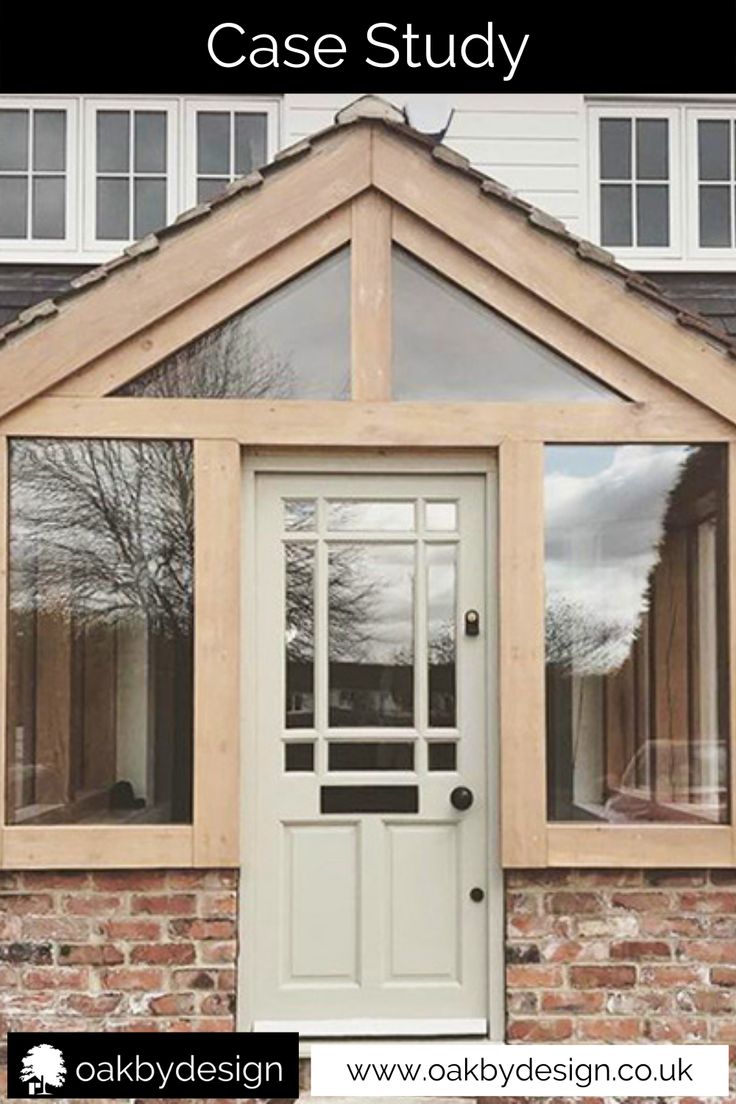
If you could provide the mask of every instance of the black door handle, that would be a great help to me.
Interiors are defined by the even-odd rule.
[[[465,811],[473,805],[474,796],[471,790],[464,786],[458,786],[453,789],[450,794],[450,803],[457,811]]]

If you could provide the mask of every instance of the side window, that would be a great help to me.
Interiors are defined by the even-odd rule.
[[[599,231],[601,244],[609,247],[664,248],[671,246],[671,149],[670,120],[666,117],[601,115],[598,120],[599,212]]]
[[[69,233],[67,214],[68,170],[68,111],[62,108],[0,108],[0,239],[22,242],[37,242],[64,243]]]
[[[195,140],[196,202],[206,202],[226,187],[236,177],[246,174],[267,161],[268,115],[264,112],[225,110],[197,109],[196,113]]]
[[[94,141],[95,155],[94,236],[97,241],[126,241],[139,238],[165,225],[168,220],[167,188],[170,159],[167,112],[163,110],[127,110],[99,108],[95,114]]]
[[[701,248],[730,248],[734,246],[734,204],[736,177],[734,130],[736,124],[732,118],[697,118],[697,143],[696,160],[697,182],[697,245]]]

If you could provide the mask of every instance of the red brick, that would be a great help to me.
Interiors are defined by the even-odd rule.
[[[550,1019],[513,1020],[508,1026],[507,1038],[509,1042],[540,1043],[549,1042],[559,1042],[571,1039],[573,1032],[573,1019],[557,1017]]]
[[[602,898],[597,894],[590,892],[572,892],[562,891],[550,895],[547,902],[549,911],[556,914],[598,914],[605,910]]]
[[[231,968],[225,968],[213,971],[216,981],[218,991],[228,992],[235,991],[237,986],[237,975],[235,970]]]
[[[234,962],[237,957],[237,945],[234,940],[225,942],[205,942],[201,945],[200,952],[201,960],[203,964],[223,964]]]
[[[17,986],[19,979],[19,969],[7,966],[0,966],[0,996],[2,996],[2,990]]]
[[[714,1021],[712,1025],[709,1042],[718,1043],[736,1044],[736,1020],[732,1019],[728,1021]],[[736,1054],[732,1054],[731,1059],[732,1066],[736,1060]]]
[[[191,964],[195,959],[195,949],[193,944],[189,943],[174,944],[170,943],[160,943],[158,944],[138,944],[133,947],[130,954],[130,960],[132,964],[170,965],[184,965]]]
[[[87,872],[77,871],[48,871],[36,870],[23,873],[23,884],[25,888],[36,890],[50,890],[61,889],[65,890],[80,889],[89,886],[90,876]]]
[[[174,937],[184,937],[196,940],[210,940],[215,939],[219,940],[235,938],[236,934],[234,920],[206,920],[194,918],[196,919],[176,919],[169,922],[169,932]]]
[[[45,894],[9,894],[0,898],[0,912],[10,913],[23,916],[41,916],[52,912],[54,908],[54,902],[52,896]]]
[[[509,988],[539,989],[546,988],[559,988],[563,983],[563,970],[558,966],[551,966],[531,964],[508,966],[506,970],[506,983]]]
[[[125,958],[123,951],[115,945],[106,943],[107,944],[63,945],[59,948],[58,955],[59,962],[64,965],[116,965],[124,962]]]
[[[641,1037],[641,1025],[639,1019],[610,1016],[605,1018],[582,1019],[578,1025],[576,1035],[581,1041],[592,1042],[631,1043],[639,1041]]]
[[[577,988],[604,988],[619,989],[632,987],[636,982],[636,971],[634,967],[629,965],[577,965],[570,967],[570,976],[571,984]]]
[[[691,961],[700,962],[706,964],[731,964],[736,962],[736,940],[725,940],[721,941],[709,940],[681,940],[678,947],[678,957]]]
[[[131,902],[131,912],[135,914],[168,915],[193,916],[196,912],[197,899],[195,895],[182,893],[183,894],[140,895],[133,895]]]
[[[100,894],[77,894],[64,897],[62,904],[63,911],[70,915],[83,916],[98,916],[119,911],[122,905],[121,898],[117,896]]]
[[[213,991],[217,986],[217,977],[218,971],[199,969],[178,969],[173,971],[172,977],[174,989],[181,990]]]
[[[685,985],[697,984],[703,980],[704,969],[702,967],[682,965],[662,965],[652,966],[644,965],[640,971],[640,984],[644,986],[662,987],[666,988]]]
[[[705,890],[700,892],[684,892],[679,895],[679,907],[682,911],[687,912],[736,914],[736,892],[712,891]]]
[[[103,994],[99,995],[81,994],[72,994],[64,998],[63,1005],[69,1011],[84,1017],[97,1017],[109,1015],[117,1011],[122,1001],[120,994]]]
[[[29,940],[52,940],[64,942],[84,942],[90,938],[91,926],[89,919],[53,916],[55,917],[22,917],[22,938]]]
[[[553,990],[541,993],[541,1010],[548,1013],[561,1012],[573,1014],[602,1012],[605,1002],[605,994],[600,991],[583,990],[567,991]]]
[[[110,920],[103,922],[100,926],[100,933],[111,940],[118,940],[134,942],[151,942],[161,937],[161,922],[157,920],[150,920],[136,919],[134,920]]]
[[[612,902],[613,906],[634,911],[668,912],[671,907],[671,895],[665,892],[653,891],[616,892],[612,896]]]
[[[201,1032],[218,1032],[222,1033],[229,1032],[234,1030],[234,1024],[231,1018],[219,1017],[201,1017],[191,1020],[191,1030]]]
[[[159,1016],[182,1015],[188,1015],[194,1013],[194,995],[186,993],[168,994],[151,998],[148,1004],[149,1010],[154,1014]]]
[[[139,990],[146,991],[162,989],[164,985],[164,974],[162,970],[149,967],[119,967],[106,970],[102,976],[102,983],[106,990]]]
[[[89,974],[87,970],[82,968],[50,966],[48,967],[38,967],[25,970],[22,975],[22,985],[31,990],[59,989],[76,990],[87,989],[89,982]]]
[[[200,1005],[199,1010],[202,1014],[209,1015],[230,1015],[234,1014],[235,1008],[235,1001],[234,994],[218,993],[212,994],[203,994],[200,998]]]
[[[141,870],[137,871],[96,871],[92,876],[95,889],[106,891],[121,891],[126,892],[156,890],[165,888],[167,879],[165,871],[155,870]]]
[[[714,966],[710,972],[710,979],[712,984],[724,987],[736,987],[736,966]]]
[[[213,893],[202,893],[199,898],[199,915],[209,919],[234,917],[237,909],[237,898],[235,893]]]
[[[610,949],[610,956],[612,960],[628,960],[641,961],[646,960],[669,959],[673,956],[670,946],[666,943],[661,941],[627,940],[612,943]]]
[[[708,1039],[708,1020],[685,1016],[675,1017],[660,1017],[648,1021],[646,1027],[647,1037],[653,1042],[681,1044],[702,1042]]]

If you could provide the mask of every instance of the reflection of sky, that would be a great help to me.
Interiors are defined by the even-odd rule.
[[[399,650],[405,663],[413,655],[414,625],[414,544],[362,544],[350,546],[356,552],[352,565],[356,593],[368,593],[366,600],[357,599],[355,610],[357,635],[360,642],[357,654],[350,654],[347,646],[341,651],[340,660],[387,664],[393,662]],[[345,545],[336,546],[345,549]]]
[[[582,640],[587,625],[605,625],[614,628],[618,644],[609,653],[619,664],[625,657],[645,606],[647,588],[652,570],[657,563],[668,501],[681,476],[683,465],[690,449],[683,445],[629,445],[621,446],[558,446],[547,448],[545,488],[547,608],[552,616],[557,603],[564,602],[579,609],[578,630]]]

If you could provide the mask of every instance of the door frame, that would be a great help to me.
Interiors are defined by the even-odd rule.
[[[250,617],[256,590],[256,479],[259,474],[274,472],[299,474],[411,474],[482,475],[485,479],[487,581],[486,586],[488,678],[486,700],[486,786],[488,866],[487,877],[487,999],[488,1041],[501,1042],[505,1036],[505,886],[501,858],[500,825],[501,821],[499,703],[499,571],[498,450],[489,450],[335,449],[245,449],[241,451],[242,490],[241,683],[242,690],[241,721],[240,792],[242,796],[240,819],[241,856],[239,886],[239,950],[237,962],[236,1030],[250,1031],[254,1020],[251,998],[254,988],[253,942],[248,938],[255,921],[249,872],[253,869],[253,841],[247,836],[245,809],[254,802],[257,779],[249,766],[256,739],[255,712],[247,704],[255,700],[257,643],[254,619]],[[300,1054],[309,1055],[311,1039],[300,1039]],[[451,1041],[462,1042],[463,1037],[453,1036]],[[467,1041],[478,1042],[482,1037],[474,1036]]]

